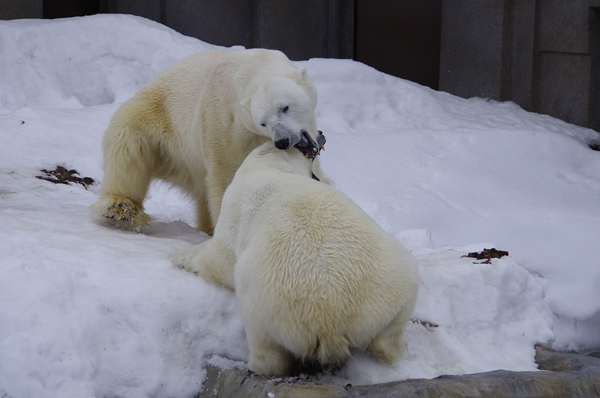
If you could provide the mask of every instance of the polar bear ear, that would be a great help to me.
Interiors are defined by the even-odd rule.
[[[308,78],[307,72],[306,68],[302,67],[296,70],[296,76],[295,76],[298,83],[302,83],[306,81]]]
[[[248,97],[240,102],[240,104],[243,108],[249,112],[251,112],[251,97]]]

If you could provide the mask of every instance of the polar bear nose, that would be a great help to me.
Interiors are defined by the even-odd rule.
[[[284,138],[279,140],[274,143],[277,149],[284,150],[290,147],[290,142],[289,138]]]

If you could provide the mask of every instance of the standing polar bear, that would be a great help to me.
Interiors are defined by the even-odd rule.
[[[223,199],[222,211],[212,239],[186,250],[174,253],[171,258],[175,265],[197,274],[209,282],[235,290],[250,349],[249,369],[259,374],[270,375],[290,375],[299,360],[316,361],[321,364],[339,363],[349,356],[351,348],[367,349],[376,360],[390,364],[404,356],[405,345],[401,336],[414,308],[418,290],[418,272],[411,256],[392,236],[386,233],[350,199],[330,186],[311,179],[311,161],[295,148],[284,151],[276,149],[273,143],[267,142],[253,151],[239,168]]]
[[[143,203],[150,181],[156,178],[163,179],[183,189],[195,202],[197,222],[196,228],[211,234],[219,216],[222,196],[244,158],[255,148],[271,139],[279,149],[313,147],[318,134],[314,112],[318,95],[304,68],[296,68],[282,52],[262,49],[232,50],[226,49],[199,53],[180,60],[160,74],[117,110],[103,138],[104,174],[100,200],[92,206],[92,211],[111,223],[127,228],[138,229],[149,222],[150,218],[143,210]],[[315,170],[317,175],[321,174],[318,163]]]

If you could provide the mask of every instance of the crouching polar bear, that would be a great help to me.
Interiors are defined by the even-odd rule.
[[[258,374],[271,375],[289,375],[301,360],[316,361],[321,364],[340,363],[349,356],[351,348],[367,349],[374,359],[386,363],[393,363],[404,355],[405,347],[402,337],[405,326],[414,308],[418,289],[418,273],[411,255],[390,235],[386,233],[352,201],[336,189],[311,178],[311,161],[295,148],[284,151],[276,149],[273,143],[268,142],[254,150],[240,167],[224,196],[221,214],[212,239],[186,250],[173,253],[171,257],[174,265],[195,273],[212,283],[235,290],[250,349],[248,368]]]
[[[160,74],[120,107],[115,113],[103,137],[104,173],[100,200],[92,206],[92,211],[110,223],[127,228],[138,229],[149,222],[150,218],[143,210],[143,203],[150,181],[156,178],[165,180],[183,189],[195,202],[197,229],[211,234],[220,212],[222,196],[240,164],[250,151],[271,139],[279,149],[313,146],[318,135],[314,113],[317,100],[316,90],[308,79],[305,68],[296,68],[282,52],[262,49],[206,51],[180,60]],[[315,173],[322,174],[317,163]]]

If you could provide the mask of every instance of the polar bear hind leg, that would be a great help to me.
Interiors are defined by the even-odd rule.
[[[298,364],[293,355],[283,347],[268,341],[259,339],[246,329],[247,337],[250,350],[250,356],[248,364],[248,369],[256,374],[275,376],[286,376],[292,374]]]
[[[232,251],[225,246],[217,238],[212,238],[202,243],[182,251],[178,251],[171,254],[170,259],[174,266],[196,274],[208,282],[216,285],[225,287],[234,291],[233,269],[235,264],[235,256]]]
[[[403,334],[410,315],[404,310],[397,314],[396,316],[389,325],[380,332],[370,343],[368,349],[371,355],[376,361],[389,364],[393,364],[401,359],[405,356],[407,348],[403,338]]]

